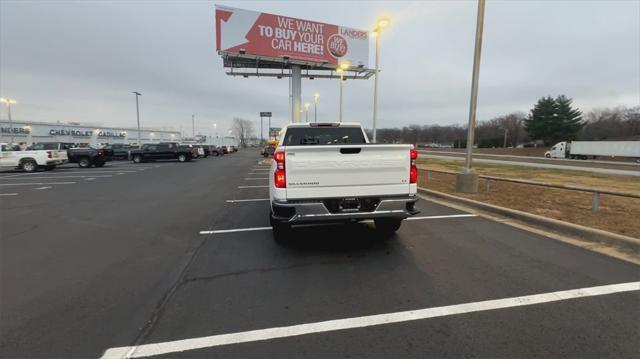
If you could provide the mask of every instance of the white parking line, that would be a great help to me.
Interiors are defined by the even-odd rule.
[[[13,183],[9,184],[1,183],[0,186],[12,186],[31,185],[41,185],[39,186],[46,185],[59,185],[76,184],[76,182],[55,182],[49,183],[35,182],[33,183]]]
[[[112,177],[112,175],[105,175],[85,176],[78,175],[76,176],[66,176],[62,175],[64,176],[49,176],[39,177],[37,176],[25,178],[23,177],[14,178],[16,177],[8,178],[0,178],[1,179],[17,180],[34,179],[46,179],[67,178],[83,178],[90,177],[97,178],[108,177]]]
[[[231,203],[246,202],[263,201],[269,201],[269,198],[262,198],[258,199],[249,199],[231,200],[226,200],[227,203]]]
[[[45,174],[53,176],[72,174],[81,174],[85,175],[102,174],[125,173],[136,173],[139,171],[128,171],[123,171],[66,171],[48,172]],[[9,176],[0,176],[3,178],[7,178],[12,177],[10,178],[20,177],[24,178],[36,176],[44,174],[42,173],[23,173],[25,174],[20,174]]]
[[[250,188],[268,188],[268,185],[255,185],[253,186],[238,186],[237,188],[243,189]]]
[[[340,319],[294,325],[290,326],[262,329],[203,337],[125,347],[111,348],[105,351],[101,358],[135,358],[188,351],[198,349],[215,347],[225,345],[245,343],[334,331],[360,328],[456,315],[493,310],[541,304],[595,296],[609,295],[617,293],[636,291],[640,290],[640,282],[623,283],[599,286],[515,297],[483,301],[397,312]]]
[[[458,214],[456,215],[445,215],[431,216],[411,217],[406,218],[406,220],[419,220],[434,219],[455,218],[471,217],[475,217],[478,215],[472,214]]]
[[[261,180],[270,179],[267,177],[258,177],[254,178],[244,178],[244,180]]]
[[[252,228],[245,228],[233,229],[221,230],[201,231],[198,233],[202,234],[213,234],[228,233],[239,232],[254,231],[271,230],[272,227],[254,227]]]
[[[0,196],[14,196],[18,195],[18,193],[0,193]]]
[[[35,188],[35,190],[43,190],[52,188],[52,186],[45,186],[41,187]]]

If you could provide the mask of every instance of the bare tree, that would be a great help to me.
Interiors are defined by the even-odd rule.
[[[240,118],[233,118],[233,126],[232,130],[235,135],[239,140],[240,144],[239,143],[240,147],[245,148],[247,147],[249,138],[254,136],[254,125],[251,121]]]

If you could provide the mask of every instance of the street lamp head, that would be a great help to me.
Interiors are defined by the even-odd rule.
[[[314,96],[314,100],[316,101],[318,100],[320,96],[319,93],[315,93]]]
[[[136,91],[133,91],[132,93],[138,96],[141,96],[142,94]]]
[[[305,103],[304,106],[306,111],[308,111],[310,106],[310,103]]]
[[[340,63],[339,68],[339,69],[343,70],[347,70],[352,65],[348,62],[347,61]]]
[[[213,123],[213,128],[217,128],[217,123]]]
[[[376,24],[377,29],[380,30],[386,28],[390,23],[390,21],[388,17],[381,17],[383,18],[379,18]]]
[[[4,98],[0,98],[0,102],[4,103],[8,105],[12,104],[16,104],[18,102],[12,99]]]

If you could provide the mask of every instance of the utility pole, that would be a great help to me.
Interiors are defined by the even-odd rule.
[[[471,193],[477,192],[478,188],[478,176],[472,168],[472,156],[474,140],[474,133],[476,125],[476,119],[477,99],[478,89],[479,71],[481,55],[483,28],[485,4],[485,0],[478,0],[477,20],[472,79],[469,115],[468,130],[466,148],[465,165],[462,173],[458,174],[456,180],[456,191]]]
[[[196,115],[192,114],[192,136],[195,141],[195,116]]]
[[[263,128],[263,117],[261,114],[260,118],[261,122],[260,140],[260,144],[263,145],[264,143],[264,138],[263,133],[264,135]]]
[[[134,90],[133,94],[135,94],[136,98],[136,104],[137,124],[137,145],[141,147],[141,141],[140,122],[139,103],[139,97],[142,94]]]

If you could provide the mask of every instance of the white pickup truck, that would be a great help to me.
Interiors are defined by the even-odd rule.
[[[66,160],[66,153],[63,154],[58,151],[52,150],[37,150],[19,151],[13,150],[9,144],[5,143],[0,143],[0,169],[21,169],[27,172],[33,172],[40,168],[47,170],[53,169],[57,165],[63,164]]]
[[[419,212],[415,209],[417,185],[416,151],[411,144],[369,144],[367,136],[358,123],[305,123],[288,125],[283,128],[278,145],[274,154],[269,177],[269,186],[271,210],[270,217],[275,240],[286,237],[292,226],[298,224],[330,222],[346,222],[373,219],[377,229],[389,237],[400,227],[402,220]]]

